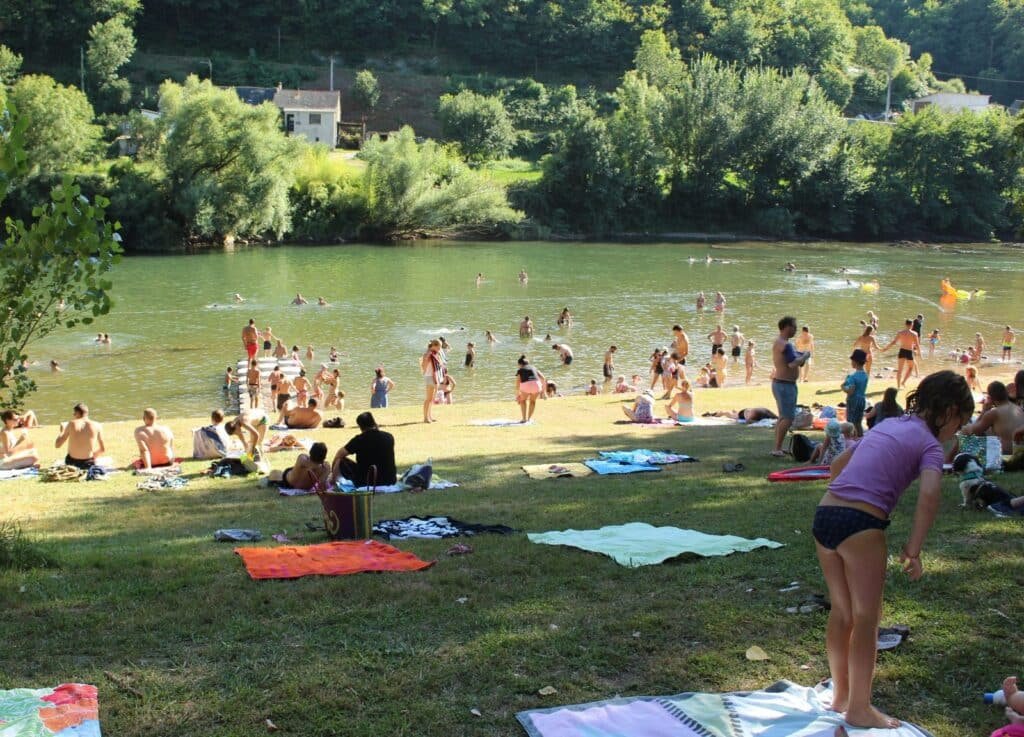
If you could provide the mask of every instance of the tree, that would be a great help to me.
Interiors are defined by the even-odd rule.
[[[372,113],[380,99],[380,89],[378,81],[375,75],[369,70],[364,69],[357,72],[352,89],[352,96],[357,105],[365,111]]]
[[[486,97],[464,89],[456,95],[447,94],[440,97],[439,114],[443,134],[446,139],[457,142],[464,156],[471,161],[482,161],[506,156],[515,144],[516,132],[501,100],[496,97]]]
[[[639,73],[646,76],[649,83],[658,87],[666,87],[679,81],[685,70],[679,50],[672,47],[663,30],[648,30],[641,36],[641,42],[634,56],[634,69]]]
[[[10,101],[23,117],[27,125],[24,136],[24,144],[27,161],[27,174],[31,175],[43,172],[57,172],[69,170],[93,157],[100,135],[100,128],[93,124],[94,111],[85,95],[75,88],[58,84],[49,76],[27,75],[20,77],[10,90]]]
[[[68,175],[62,183],[52,190],[50,201],[37,207],[34,212],[35,220],[27,226],[23,221],[7,219],[5,239],[0,247],[0,304],[5,310],[4,320],[0,321],[0,404],[17,407],[35,387],[23,368],[27,346],[59,328],[91,323],[93,318],[109,312],[111,283],[105,276],[119,257],[120,249],[116,226],[104,220],[106,201],[99,197],[92,204]],[[24,175],[28,166],[24,145],[29,119],[19,116],[13,106],[0,107],[0,203],[4,199],[11,181]]]
[[[181,85],[167,81],[161,86],[159,97],[165,136],[160,152],[172,214],[192,238],[207,240],[260,235],[269,231],[280,237],[289,226],[288,190],[294,177],[292,162],[302,145],[282,133],[278,109],[269,103],[256,107],[243,103],[233,91],[220,89],[192,75]]]
[[[20,72],[23,59],[22,56],[14,52],[5,45],[0,44],[0,86],[9,85],[13,84]]]
[[[887,89],[885,113],[887,120],[890,115],[891,107],[892,81],[903,65],[909,55],[909,46],[895,39],[887,39],[883,30],[877,26],[868,26],[856,30],[856,61],[866,68],[886,75],[886,85]]]
[[[118,77],[118,72],[131,58],[135,51],[136,43],[134,33],[123,17],[116,16],[108,20],[94,24],[90,29],[86,53],[86,60],[91,73],[101,86],[108,85]]]
[[[520,221],[523,215],[509,207],[504,187],[468,167],[433,141],[417,145],[413,129],[406,126],[384,143],[375,135],[364,147],[358,156],[368,163],[362,179],[362,193],[366,208],[364,236],[388,240],[424,235],[493,232],[501,225]]]

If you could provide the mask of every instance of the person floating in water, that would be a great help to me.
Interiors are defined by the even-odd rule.
[[[247,300],[238,293],[234,293],[233,298],[234,302],[239,303],[243,303]]]
[[[300,294],[302,293],[297,293],[295,298],[291,302],[291,304],[296,306],[307,305],[308,301]]]

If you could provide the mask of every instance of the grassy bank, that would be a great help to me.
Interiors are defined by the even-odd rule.
[[[78,681],[98,684],[104,732],[119,735],[254,735],[266,733],[265,718],[293,735],[516,735],[513,715],[522,709],[625,695],[758,688],[784,677],[808,685],[827,675],[823,646],[825,614],[789,615],[783,611],[811,593],[824,591],[808,529],[820,484],[769,485],[763,476],[781,464],[768,458],[771,430],[736,427],[653,428],[621,425],[618,397],[605,396],[541,402],[535,425],[505,428],[471,427],[470,420],[517,416],[512,402],[439,407],[437,425],[423,426],[416,406],[382,411],[378,419],[396,435],[399,466],[433,456],[436,473],[461,484],[457,490],[376,497],[376,518],[443,513],[469,522],[506,523],[526,532],[640,522],[779,540],[786,547],[724,558],[685,560],[631,571],[582,550],[533,545],[523,535],[475,538],[473,555],[449,558],[449,541],[409,541],[397,546],[438,563],[424,572],[258,582],[249,580],[231,545],[211,541],[217,527],[252,527],[321,541],[302,526],[320,515],[316,498],[282,498],[248,480],[195,477],[206,463],[187,462],[188,488],[158,493],[141,492],[127,473],[99,483],[1,482],[2,519],[16,519],[60,567],[0,572],[0,688]],[[979,695],[1019,667],[1023,543],[1019,523],[961,510],[954,480],[948,479],[938,522],[925,549],[926,578],[913,585],[892,566],[884,620],[912,627],[911,641],[881,658],[877,686],[879,705],[944,737],[986,733],[1002,722],[998,710],[981,705]],[[671,448],[702,460],[639,476],[532,481],[522,473],[521,464],[579,461],[602,449]],[[770,403],[767,387],[702,392],[700,410]],[[114,456],[123,463],[133,455],[129,423],[109,423],[105,429]],[[899,507],[889,534],[893,551],[905,540],[916,495],[912,489]],[[303,433],[326,441],[332,453],[355,432],[347,429]],[[772,660],[751,664],[742,654],[753,643],[765,648]],[[722,474],[721,463],[739,459],[748,467],[742,474]],[[203,419],[170,422],[181,439]],[[1024,490],[1024,477],[1009,475],[999,480],[1010,490]],[[32,431],[38,444],[50,445],[54,427]],[[274,454],[274,467],[290,465],[291,454]],[[777,592],[792,581],[801,582],[797,593]],[[536,694],[545,685],[558,689],[555,697]],[[830,385],[807,385],[803,397]]]

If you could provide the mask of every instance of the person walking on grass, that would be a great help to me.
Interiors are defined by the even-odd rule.
[[[831,710],[842,713],[848,725],[860,728],[894,729],[900,721],[881,712],[872,703],[877,635],[881,612],[888,554],[885,530],[899,498],[916,478],[920,477],[920,488],[910,533],[899,554],[903,570],[913,582],[922,576],[921,552],[926,536],[934,521],[940,503],[943,456],[942,443],[951,440],[973,412],[974,402],[964,379],[950,370],[929,374],[907,398],[907,415],[878,424],[855,446],[846,450],[831,464],[831,481],[815,512],[812,529],[819,561],[827,585],[831,607],[826,632],[826,646],[833,687]]]
[[[517,361],[518,367],[515,378],[516,399],[520,406],[522,415],[521,421],[525,423],[531,420],[533,415],[538,396],[545,397],[544,390],[548,383],[542,373],[531,364],[525,355],[521,355]]]
[[[778,321],[779,334],[772,346],[772,355],[774,371],[772,382],[772,392],[777,404],[779,418],[775,428],[775,443],[771,456],[781,457],[786,454],[781,447],[795,416],[798,394],[797,382],[801,368],[810,358],[811,353],[799,353],[790,341],[797,332],[797,320],[791,316],[785,316]]]

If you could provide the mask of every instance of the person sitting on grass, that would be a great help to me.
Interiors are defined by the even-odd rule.
[[[963,435],[988,435],[1000,437],[1003,454],[1013,453],[1013,440],[1015,432],[1024,425],[1024,410],[1009,400],[1006,386],[1002,382],[992,381],[987,388],[988,406],[976,421],[967,425],[960,430]]]
[[[653,409],[654,407],[654,395],[652,391],[648,389],[638,395],[635,400],[632,408],[624,406],[622,407],[624,414],[628,417],[630,421],[637,423],[651,423],[655,421]]]
[[[365,486],[370,481],[382,486],[396,484],[397,478],[394,450],[394,438],[391,434],[379,429],[371,412],[362,412],[355,420],[361,431],[336,453],[331,465],[330,478],[332,485],[340,478],[345,478],[352,482],[357,488]],[[376,479],[369,479],[370,466],[376,467]],[[354,460],[348,456],[355,456]]]
[[[67,442],[68,450],[65,458],[64,464],[87,470],[96,464],[96,460],[105,452],[105,446],[102,434],[102,425],[88,418],[89,408],[83,403],[77,403],[73,409],[73,420],[60,424],[60,433],[55,442],[55,447],[59,449]]]
[[[315,399],[310,398],[306,407],[290,407],[286,406],[280,413],[277,424],[286,426],[291,429],[312,429],[317,427],[321,424],[323,417],[319,410]]]
[[[325,489],[330,476],[331,468],[326,462],[327,452],[327,445],[322,442],[315,442],[310,448],[308,454],[303,453],[298,455],[293,465],[282,472],[272,471],[268,478],[270,482],[275,483],[284,488],[310,490],[317,486]]]
[[[679,383],[677,392],[672,397],[667,406],[668,418],[683,423],[689,423],[694,421],[693,400],[690,382],[683,378]]]
[[[866,425],[869,429],[886,419],[900,416],[904,413],[901,405],[897,402],[898,390],[894,387],[888,387],[884,392],[882,401],[873,405],[865,414]]]
[[[0,416],[3,422],[3,428],[0,432],[0,470],[9,470],[29,468],[38,465],[39,457],[24,425],[19,424],[20,416],[12,410],[4,410]]]
[[[173,446],[174,439],[173,432],[165,425],[156,425],[158,417],[156,410],[152,408],[146,408],[143,412],[143,425],[138,427],[133,433],[138,446],[143,468],[147,469],[171,465],[175,457]]]
[[[808,462],[811,465],[829,465],[845,451],[854,431],[852,423],[845,422],[841,423],[834,419],[828,422],[825,428],[825,436],[823,441],[816,445]]]

